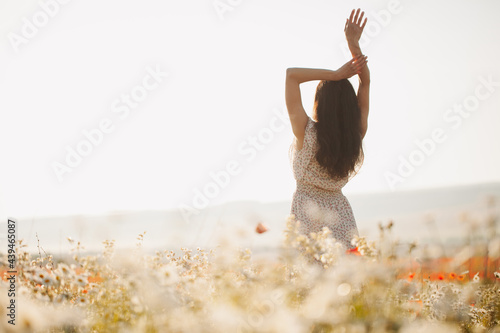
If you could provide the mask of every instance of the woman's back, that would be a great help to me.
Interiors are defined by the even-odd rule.
[[[308,235],[312,232],[320,232],[326,225],[332,232],[332,236],[347,249],[352,249],[351,240],[355,235],[359,235],[355,219],[350,204],[342,192],[342,188],[348,181],[348,177],[341,179],[334,179],[328,174],[327,170],[318,163],[315,157],[315,153],[318,147],[314,121],[308,117],[303,146],[300,150],[295,149],[296,139],[292,145],[290,154],[294,176],[298,185],[293,195],[292,204],[290,213],[294,215],[296,220],[300,221],[299,231],[303,234]]]
[[[331,191],[341,191],[348,181],[348,177],[337,179],[333,179],[325,168],[319,164],[315,157],[318,149],[317,134],[315,126],[315,121],[308,117],[302,149],[297,150],[296,142],[295,138],[290,150],[290,161],[292,166],[294,177],[298,184],[307,184],[312,185],[324,190]]]

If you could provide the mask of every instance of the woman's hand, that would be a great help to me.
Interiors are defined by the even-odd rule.
[[[367,21],[366,17],[363,23],[364,12],[361,12],[360,16],[360,10],[358,7],[357,11],[353,9],[349,19],[346,19],[345,29],[344,30],[348,43],[358,43],[362,33]]]
[[[361,55],[359,55],[349,61],[337,70],[336,73],[339,77],[338,80],[349,78],[353,76],[353,75],[360,74],[363,67],[366,65],[367,61],[367,56]]]

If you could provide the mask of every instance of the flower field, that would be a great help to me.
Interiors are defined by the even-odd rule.
[[[492,217],[484,223],[484,228],[491,228],[487,238],[476,236],[470,232],[462,245],[451,248],[440,244],[400,244],[392,234],[392,222],[381,226],[379,239],[370,241],[362,237],[352,239],[355,248],[347,251],[331,237],[329,230],[306,237],[298,233],[298,223],[291,214],[287,219],[283,245],[278,259],[254,259],[250,250],[239,248],[230,242],[222,240],[216,249],[182,249],[178,252],[168,250],[146,253],[142,248],[144,234],[139,235],[137,245],[129,251],[117,251],[112,240],[104,242],[102,252],[96,255],[85,254],[81,243],[71,240],[71,259],[59,260],[44,252],[29,254],[22,240],[17,245],[16,299],[18,303],[15,326],[8,324],[8,314],[4,305],[8,303],[7,257],[3,255],[3,278],[0,287],[0,331],[7,332],[296,332],[497,332],[500,318],[500,291],[499,278],[500,237],[495,234],[497,219]]]

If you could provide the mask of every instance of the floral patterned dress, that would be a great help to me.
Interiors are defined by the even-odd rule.
[[[296,190],[293,195],[291,212],[300,223],[299,231],[308,237],[311,232],[320,232],[325,225],[332,231],[332,236],[347,249],[355,248],[350,242],[354,236],[359,235],[352,209],[347,199],[342,193],[342,189],[348,181],[348,177],[341,179],[333,179],[323,167],[316,161],[315,154],[318,148],[315,123],[309,116],[302,149],[297,150],[295,137],[290,149],[290,156],[294,177],[296,181]]]

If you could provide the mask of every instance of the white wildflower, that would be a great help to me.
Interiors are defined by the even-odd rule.
[[[56,279],[54,279],[51,275],[47,274],[42,280],[41,278],[42,283],[46,286],[48,287],[52,287],[56,285],[57,284]]]
[[[80,287],[84,288],[88,283],[88,276],[86,274],[83,274],[76,276],[74,280],[74,284],[75,284]]]
[[[83,297],[84,296],[80,296],[75,300],[75,304],[80,305],[86,305],[88,302],[87,298]]]

